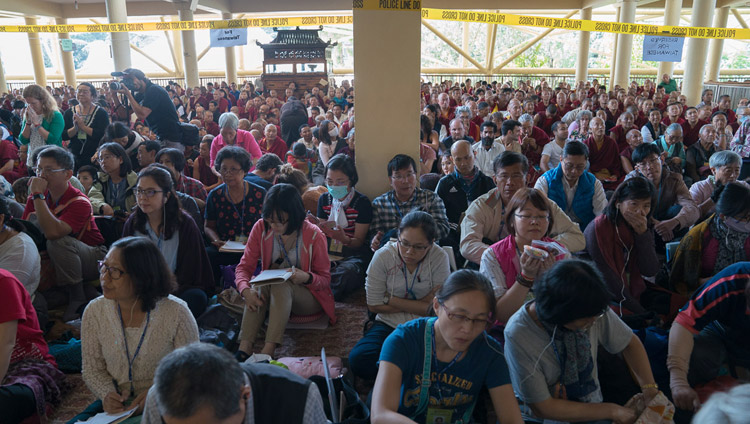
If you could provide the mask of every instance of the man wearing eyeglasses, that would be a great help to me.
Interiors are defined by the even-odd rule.
[[[83,280],[93,280],[98,278],[97,261],[104,258],[106,251],[104,240],[95,223],[91,203],[83,193],[70,185],[69,181],[73,174],[74,158],[66,149],[56,146],[51,146],[44,149],[38,156],[35,169],[36,177],[30,178],[29,195],[22,218],[37,223],[47,240],[46,246],[57,276],[57,285],[68,287],[69,303],[63,317],[65,321],[73,320],[80,316],[78,311],[87,301],[83,286]]]
[[[683,180],[682,175],[671,171],[667,167],[663,167],[659,149],[652,143],[643,143],[635,148],[632,157],[635,170],[627,175],[625,179],[640,175],[644,176],[655,185],[657,192],[656,207],[652,214],[652,219],[657,236],[656,241],[657,251],[664,251],[664,243],[668,242],[687,233],[691,225],[697,221],[700,215],[700,210],[692,198]]]
[[[505,225],[505,208],[513,196],[520,188],[525,187],[526,178],[529,168],[528,160],[523,154],[506,150],[496,158],[493,164],[495,188],[473,201],[466,211],[465,216],[460,225],[461,234],[460,247],[461,256],[478,265],[484,252],[492,244],[508,236],[508,230]],[[580,251],[585,248],[585,242],[583,234],[578,225],[572,221],[554,202],[551,207],[554,224],[550,230],[550,237],[555,239],[572,252]]]
[[[539,178],[535,184],[535,188],[543,192],[567,214],[573,222],[578,223],[582,232],[594,218],[602,213],[607,204],[607,200],[601,182],[591,173],[586,170],[588,166],[588,147],[581,142],[573,141],[566,144],[562,151],[561,160],[558,166],[548,171]]]

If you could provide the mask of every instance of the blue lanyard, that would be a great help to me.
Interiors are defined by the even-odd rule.
[[[283,255],[287,262],[289,267],[294,266],[291,261],[287,251],[282,240],[280,236],[278,236],[278,241]],[[299,237],[299,233],[296,238],[295,245],[297,264],[299,263],[299,251],[298,247]]]
[[[462,352],[458,352],[454,358],[441,370],[438,370],[437,365],[437,355],[435,343],[434,330],[434,325],[428,326],[428,331],[434,334],[431,338],[431,344],[432,354],[430,355],[432,358],[432,366],[436,373],[435,387],[438,393],[438,397],[441,402],[442,400],[442,393],[440,381],[439,374],[444,374],[458,361],[462,354]]]
[[[231,197],[229,190],[225,182],[224,186],[226,190],[226,195],[230,202],[230,203],[237,214],[240,218],[241,224],[241,235],[245,235],[245,230],[244,232],[245,224],[244,219],[246,198],[244,190],[245,190],[245,183],[243,180],[243,190],[242,207],[241,205],[242,212],[240,213],[237,208]]]
[[[391,191],[391,195],[393,203],[396,209],[397,215],[398,213],[399,218],[403,218],[404,214],[402,213],[398,204],[399,202],[395,195],[395,191]],[[413,197],[416,197],[416,188],[414,193]],[[411,202],[411,200],[407,202]]]
[[[405,264],[403,266],[403,272],[405,280],[405,286],[406,292],[405,296],[410,295],[413,301],[417,299],[413,291],[413,288],[418,278],[421,282],[421,278],[419,278],[419,272],[421,265],[421,261],[417,267],[413,276],[411,286],[408,282],[407,272],[407,268]]]
[[[140,338],[139,342],[132,359],[130,357],[129,348],[120,306],[117,304],[118,315],[120,319],[124,342],[126,352],[126,356],[128,363],[128,377],[130,384],[130,396],[133,397],[135,396],[133,380],[133,365],[135,360],[138,355],[141,348],[149,325],[150,319],[150,312],[151,311],[147,312],[146,323],[145,327]]]

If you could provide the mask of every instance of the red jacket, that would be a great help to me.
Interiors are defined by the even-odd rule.
[[[299,249],[299,258],[300,268],[313,275],[313,281],[307,287],[318,302],[330,320],[332,325],[336,322],[334,298],[330,286],[330,264],[326,237],[318,227],[304,220],[301,228],[302,238],[302,243]],[[259,260],[263,270],[269,269],[271,265],[274,239],[272,230],[267,232],[263,219],[259,219],[255,224],[252,229],[241,260],[236,269],[236,280],[237,288],[240,293],[246,288],[250,287],[249,281],[251,280]]]

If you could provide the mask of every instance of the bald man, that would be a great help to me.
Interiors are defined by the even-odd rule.
[[[455,169],[453,173],[442,177],[438,184],[436,191],[446,205],[446,210],[449,222],[456,227],[460,224],[461,218],[471,202],[496,186],[491,178],[483,174],[475,164],[475,154],[469,141],[463,140],[458,140],[451,145],[451,154]]]

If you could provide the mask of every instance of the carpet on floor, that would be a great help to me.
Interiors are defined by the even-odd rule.
[[[336,315],[338,320],[336,324],[324,330],[289,330],[285,332],[282,344],[276,351],[276,358],[286,357],[319,356],[322,347],[325,347],[327,356],[339,356],[344,360],[348,359],[348,354],[361,337],[364,323],[367,317],[367,310],[364,290],[359,290],[341,302],[336,302]],[[72,388],[64,397],[61,405],[50,414],[50,423],[59,424],[65,423],[84,409],[95,400],[93,396],[86,386],[80,374],[73,374],[67,376]],[[256,352],[262,348],[262,336],[256,345]]]

